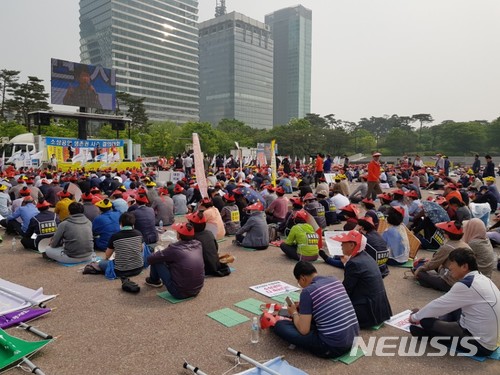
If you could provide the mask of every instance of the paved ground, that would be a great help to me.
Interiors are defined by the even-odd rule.
[[[465,358],[449,357],[365,357],[349,366],[314,357],[298,349],[290,350],[286,344],[267,332],[262,332],[259,344],[250,344],[250,322],[229,329],[205,316],[210,312],[228,306],[249,317],[253,315],[232,306],[237,302],[250,297],[265,301],[272,301],[250,290],[249,286],[269,281],[280,280],[296,285],[292,272],[294,262],[285,258],[278,248],[272,247],[262,252],[248,252],[232,246],[230,239],[220,244],[221,251],[231,251],[237,258],[233,266],[237,269],[231,276],[223,278],[208,278],[204,288],[196,299],[173,305],[155,296],[158,291],[143,284],[146,273],[135,278],[142,288],[138,295],[131,295],[121,291],[120,281],[107,281],[103,276],[82,275],[79,267],[65,267],[44,260],[40,255],[22,250],[20,243],[16,251],[12,252],[10,238],[5,236],[0,248],[0,277],[33,288],[44,287],[46,293],[59,295],[50,305],[58,309],[35,323],[41,330],[59,337],[56,341],[36,355],[32,360],[48,374],[190,374],[181,368],[185,360],[211,375],[221,375],[233,366],[233,360],[227,356],[226,348],[231,347],[258,360],[266,360],[282,355],[292,364],[311,374],[388,374],[417,373],[429,375],[447,373],[460,374],[499,374],[500,362],[491,360],[481,363]],[[391,274],[384,280],[394,313],[413,307],[420,307],[441,294],[416,285],[411,279],[403,279],[404,269],[391,268]],[[366,341],[370,336],[405,336],[402,331],[387,326],[378,331],[361,331]],[[315,264],[321,274],[342,277],[342,271],[320,262]],[[20,330],[10,329],[15,335],[32,340],[34,336]],[[493,280],[500,286],[500,272],[494,271]],[[421,251],[417,256],[432,256],[429,252]],[[22,373],[18,368],[11,373]]]

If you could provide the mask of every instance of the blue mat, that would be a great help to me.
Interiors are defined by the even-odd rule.
[[[499,348],[489,356],[488,357],[472,356],[464,356],[466,357],[474,360],[479,362],[483,362],[487,359],[500,360],[500,346]]]
[[[56,261],[57,264],[67,267],[71,267],[79,265],[82,265],[90,263],[90,261],[86,261],[75,263],[64,263],[58,262]],[[99,261],[103,259],[100,257],[96,257],[97,261]]]

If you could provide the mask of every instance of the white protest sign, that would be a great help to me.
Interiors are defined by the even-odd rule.
[[[348,231],[327,231],[323,233],[325,234],[324,235],[330,256],[341,256],[343,255],[341,247],[341,242],[336,241],[332,239],[332,237],[348,233]]]
[[[299,288],[281,281],[273,281],[249,287],[253,290],[268,297],[272,297],[280,295],[299,290]]]
[[[411,324],[409,321],[410,313],[411,315],[411,310],[408,309],[400,313],[393,316],[388,320],[385,323],[389,325],[402,330],[406,332],[410,332],[410,328]]]

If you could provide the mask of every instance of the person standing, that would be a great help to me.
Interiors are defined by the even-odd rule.
[[[318,153],[316,157],[315,166],[315,186],[317,186],[319,182],[319,179],[324,176],[324,168],[323,155],[320,153]]]
[[[477,154],[475,154],[474,160],[471,170],[472,168],[473,174],[477,176],[479,174],[481,165],[481,160],[480,162],[479,155]]]
[[[486,177],[495,177],[495,168],[494,164],[490,155],[486,155],[485,157],[486,163],[482,176],[483,180]]]
[[[380,178],[381,166],[379,160],[382,153],[376,152],[372,154],[372,160],[368,165],[368,173],[366,178],[368,187],[367,192],[365,198],[371,199],[375,200],[377,194],[382,194],[382,190],[380,186]]]

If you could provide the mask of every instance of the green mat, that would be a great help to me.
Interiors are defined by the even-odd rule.
[[[15,337],[8,334],[4,331],[0,329],[0,370],[2,370],[10,365],[14,364],[21,360],[23,357],[27,357],[31,354],[39,350],[53,340],[45,340],[34,342],[29,342]]]
[[[394,267],[407,268],[412,268],[413,266],[413,262],[415,262],[411,259],[409,259],[406,263],[399,265],[394,265]]]
[[[262,314],[262,310],[259,307],[265,303],[253,298],[250,298],[233,304],[237,307],[252,313],[258,315]]]
[[[222,324],[227,327],[232,327],[250,320],[249,318],[229,308],[226,308],[219,310],[206,314],[211,318]]]
[[[373,326],[369,329],[374,330],[378,330],[384,326],[384,322],[383,322],[378,325]]]
[[[280,303],[283,305],[286,305],[285,299],[288,295],[294,302],[299,302],[300,298],[300,293],[298,292],[291,292],[289,293],[288,293],[276,296],[271,298],[271,299]]]
[[[165,292],[157,293],[157,296],[173,304],[179,303],[182,302],[193,299],[195,297],[191,297],[184,299],[177,299],[171,295],[168,291],[163,291]]]
[[[357,351],[355,355],[351,356],[350,352],[343,355],[339,357],[331,359],[332,361],[337,362],[341,362],[347,365],[349,365],[365,355],[365,354],[362,349],[358,348],[357,347]]]
[[[226,241],[226,238],[223,238],[216,241],[219,243]]]
[[[245,251],[247,251],[252,252],[257,250],[253,248],[251,248],[243,247],[241,248]]]

